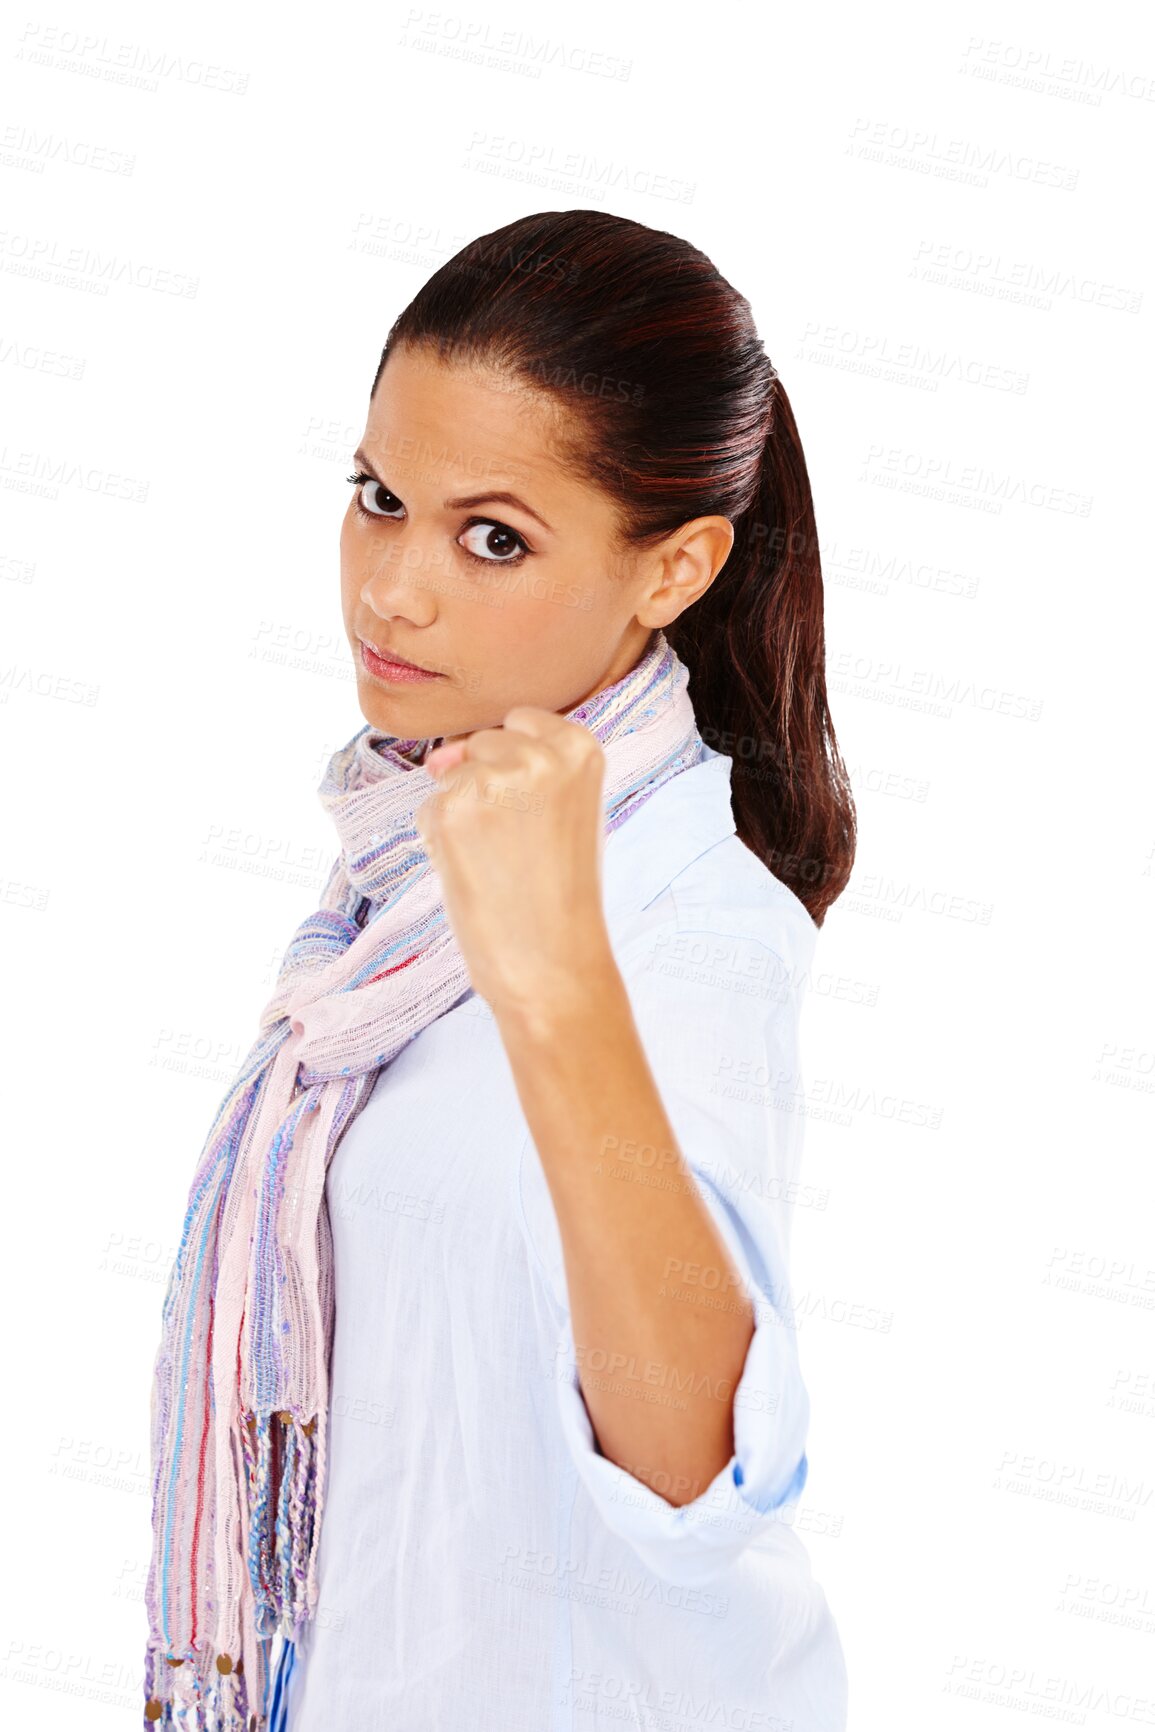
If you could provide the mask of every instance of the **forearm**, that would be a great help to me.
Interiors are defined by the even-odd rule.
[[[677,1504],[699,1495],[733,1454],[733,1398],[754,1330],[754,1316],[737,1271],[680,1151],[641,1043],[625,986],[606,939],[589,947],[579,973],[536,994],[532,1007],[494,1007],[520,1098],[552,1197],[562,1245],[577,1364],[583,1394],[602,1453],[657,1490],[674,1483],[688,1488],[684,1496],[661,1492]]]

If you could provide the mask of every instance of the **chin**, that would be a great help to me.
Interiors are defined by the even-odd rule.
[[[358,700],[360,709],[366,721],[372,726],[397,737],[408,738],[431,738],[440,736],[438,718],[425,713],[423,709],[403,688],[396,697],[373,686],[369,682],[358,679]]]

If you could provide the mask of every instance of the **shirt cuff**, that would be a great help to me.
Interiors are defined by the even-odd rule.
[[[809,1398],[798,1368],[795,1344],[787,1326],[763,1294],[751,1294],[756,1320],[743,1371],[734,1394],[733,1418],[735,1447],[729,1462],[694,1500],[677,1507],[599,1452],[578,1376],[571,1320],[568,1315],[557,1348],[558,1393],[563,1431],[578,1472],[607,1527],[631,1545],[649,1569],[671,1583],[693,1586],[715,1579],[753,1541],[768,1532],[802,1493],[809,1473],[805,1445],[809,1420]]]

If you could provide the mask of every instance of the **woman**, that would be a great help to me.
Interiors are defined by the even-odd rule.
[[[344,1725],[413,1732],[582,1732],[609,1724],[841,1730],[847,1685],[838,1635],[791,1519],[807,1477],[808,1400],[789,1317],[787,1257],[799,1149],[798,1020],[817,931],[853,865],[854,808],[826,706],[821,571],[806,468],[788,402],[741,296],[683,239],[598,211],[531,215],[471,244],[440,269],[393,325],[375,377],[341,537],[342,605],[365,725],[331,760],[319,790],[341,845],[319,907],[294,934],[255,1043],[209,1134],[167,1295],[154,1392],[154,1529],[145,1722],[317,1732]]]

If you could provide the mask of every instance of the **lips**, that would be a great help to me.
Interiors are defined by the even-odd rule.
[[[361,638],[360,660],[369,675],[393,688],[430,682],[443,679],[445,675],[438,671],[421,667],[417,664],[399,657],[396,652],[378,650],[369,640]]]
[[[367,638],[361,638],[362,642],[379,660],[401,666],[413,668],[414,671],[427,672],[435,671],[423,668],[392,651],[386,651]]]

